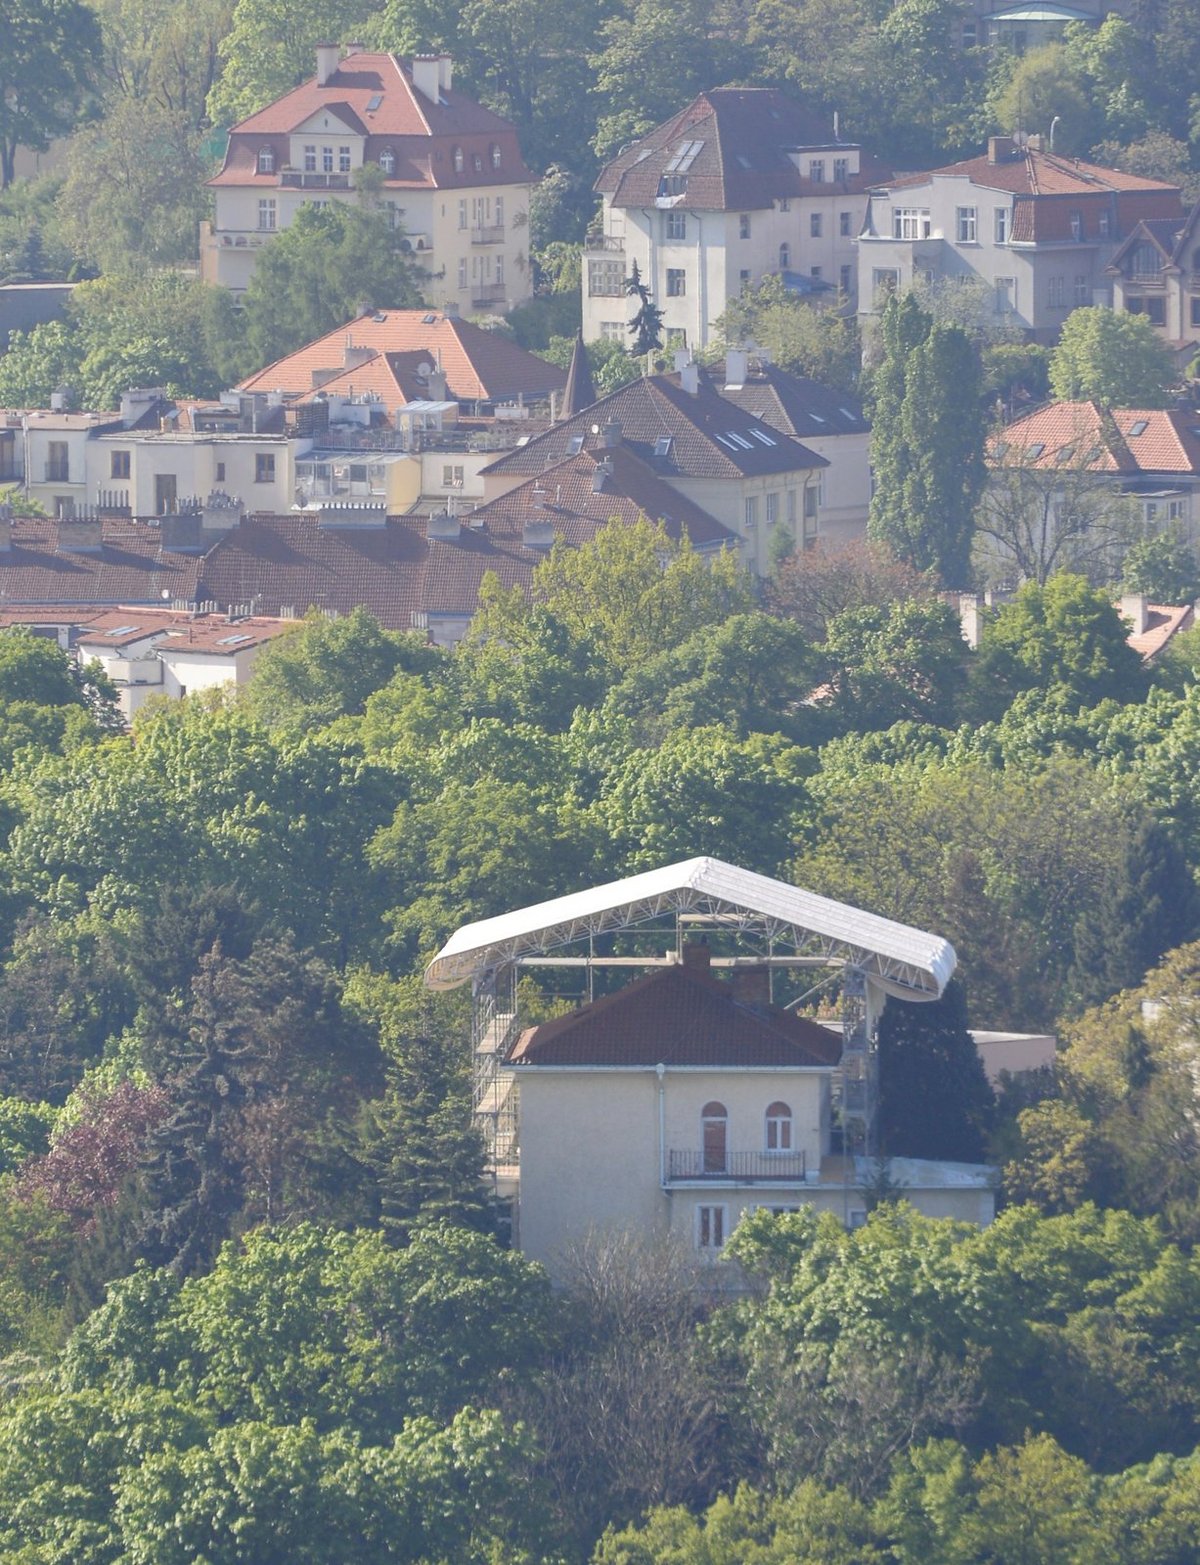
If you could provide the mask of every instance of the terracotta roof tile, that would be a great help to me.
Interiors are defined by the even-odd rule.
[[[1136,474],[1200,474],[1200,413],[1182,409],[1119,409],[1108,412],[1092,401],[1052,403],[1009,424],[992,448],[993,460],[998,456],[1000,444],[1016,456],[1026,451],[1037,466],[1047,468],[1082,458],[1090,450],[1096,454],[1088,464],[1097,470]]]
[[[13,521],[11,550],[0,554],[0,593],[7,605],[141,604],[168,601],[196,602],[200,560],[195,556],[162,550],[159,528],[125,519],[105,519],[102,528],[102,546],[94,553],[59,547],[60,524],[56,518],[18,518]]]
[[[723,88],[700,94],[686,108],[629,147],[603,169],[594,188],[610,196],[613,206],[652,207],[658,196],[662,177],[670,172],[685,144],[697,147],[686,168],[686,196],[680,205],[707,210],[752,210],[770,207],[776,199],[865,190],[888,176],[884,167],[863,158],[861,173],[840,184],[813,182],[800,172],[787,153],[798,148],[827,150],[831,154],[857,144],[836,142],[831,124],[775,88]]]
[[[148,610],[140,607],[124,607],[95,617],[81,627],[76,638],[76,646],[116,648],[134,644],[149,637],[160,637],[177,652],[232,656],[252,645],[260,645],[295,628],[297,622],[256,616],[231,619],[224,615],[183,613],[167,610]]]
[[[776,1007],[750,1005],[735,998],[733,986],[691,966],[681,964],[647,974],[614,993],[575,1012],[523,1032],[509,1058],[513,1065],[684,1066],[815,1068],[835,1066],[840,1055],[839,1040],[824,1027]]]
[[[1027,148],[1023,152],[996,162],[982,155],[923,172],[908,174],[889,183],[888,189],[901,190],[925,184],[935,177],[960,177],[980,186],[1022,194],[1045,196],[1060,194],[1085,195],[1117,191],[1178,192],[1178,187],[1167,183],[1034,149]]]
[[[570,455],[571,440],[582,437],[584,450],[601,449],[605,436],[591,432],[611,419],[620,425],[622,443],[628,443],[639,458],[662,477],[733,479],[828,466],[827,461],[794,440],[780,440],[778,431],[720,397],[703,376],[696,395],[682,389],[679,375],[660,375],[631,381],[580,414],[556,424],[524,446],[507,453],[487,468],[487,473],[537,475]]]
[[[1130,646],[1147,664],[1159,655],[1175,635],[1192,628],[1194,621],[1194,610],[1191,605],[1177,606],[1147,605],[1147,625],[1144,631],[1130,634],[1127,639]]]
[[[496,402],[523,396],[532,400],[563,388],[567,372],[523,350],[501,334],[431,309],[369,311],[242,381],[240,390],[279,391],[290,397],[304,396],[329,378],[329,373],[343,374],[347,345],[387,354],[420,353],[432,363],[441,362],[451,397],[463,401]]]

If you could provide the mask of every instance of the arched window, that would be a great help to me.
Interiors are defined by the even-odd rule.
[[[482,172],[483,166],[483,162],[482,155],[478,153],[473,153],[473,169],[477,172]]]
[[[268,145],[259,149],[257,160],[259,174],[272,174],[275,169],[275,156],[274,149]]]
[[[791,1151],[793,1146],[792,1129],[792,1112],[789,1105],[781,1101],[775,1101],[767,1106],[765,1121],[765,1147],[768,1152],[782,1152]]]
[[[379,165],[384,174],[389,177],[394,173],[395,169],[396,160],[394,151],[390,148],[386,148],[380,153],[379,160]]]
[[[498,168],[501,166],[502,156],[500,145],[493,143],[490,148],[492,168]]]
[[[779,249],[779,268],[781,271],[790,269],[790,248],[789,243],[785,242],[780,244]]]
[[[723,1173],[727,1168],[727,1110],[722,1103],[713,1101],[705,1104],[701,1114],[702,1152],[702,1169],[704,1173]]]
[[[462,147],[456,145],[453,149],[452,154],[454,171],[457,173],[463,172],[465,164],[464,155]]]

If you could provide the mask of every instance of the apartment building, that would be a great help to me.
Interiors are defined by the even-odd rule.
[[[315,76],[230,130],[224,166],[210,182],[215,216],[201,231],[201,262],[204,279],[241,293],[246,288],[261,250],[307,204],[360,201],[365,169],[371,169],[374,195],[425,272],[424,294],[432,303],[464,312],[503,312],[531,295],[526,215],[535,177],[524,165],[513,125],[453,88],[453,62],[448,55],[401,57],[364,51],[359,44],[317,46]]]

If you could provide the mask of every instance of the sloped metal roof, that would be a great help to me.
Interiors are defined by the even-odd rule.
[[[698,857],[460,927],[431,961],[424,976],[427,987],[448,990],[526,955],[545,954],[585,937],[632,927],[671,913],[706,913],[732,919],[802,953],[833,965],[857,965],[888,993],[909,1000],[937,999],[956,968],[954,947],[940,937],[849,906],[710,857]]]

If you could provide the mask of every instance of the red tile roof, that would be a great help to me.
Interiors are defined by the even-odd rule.
[[[828,1029],[775,1006],[748,1004],[735,998],[733,986],[689,965],[681,964],[653,972],[571,1014],[522,1032],[510,1055],[511,1064],[529,1066],[548,1065],[652,1067],[659,1063],[672,1066],[819,1068],[835,1066],[840,1056],[840,1042]]]
[[[1031,148],[994,162],[985,154],[923,172],[908,174],[889,183],[888,189],[901,190],[925,184],[935,177],[959,177],[988,188],[1038,196],[1061,195],[1089,195],[1117,191],[1178,192],[1178,186]]]
[[[582,437],[585,449],[601,449],[605,436],[591,432],[611,420],[619,424],[622,443],[628,443],[645,464],[665,478],[735,479],[825,467],[828,461],[718,395],[701,371],[699,390],[694,395],[682,389],[679,374],[643,377],[618,389],[584,412],[555,425],[523,447],[512,450],[490,465],[487,473],[537,475],[567,457],[573,438]],[[669,441],[665,455],[655,455],[659,441]]]
[[[102,530],[102,547],[95,553],[59,548],[59,521],[46,518],[14,518],[11,550],[0,553],[0,595],[7,605],[72,605],[87,603],[93,606],[178,601],[195,602],[200,563],[199,557],[162,550],[159,527],[118,518],[105,518]]]
[[[362,52],[345,57],[323,87],[313,77],[231,129],[225,165],[209,184],[279,186],[280,172],[289,159],[288,138],[323,108],[336,115],[350,130],[367,137],[365,159],[375,162],[386,146],[396,157],[395,173],[384,182],[389,187],[463,188],[534,183],[534,177],[523,163],[512,124],[455,89],[441,92],[436,104],[413,87],[411,63],[392,55]],[[256,155],[264,144],[274,151],[275,171],[259,175]],[[453,147],[459,145],[465,154],[461,173],[454,168]],[[493,165],[492,146],[500,147],[500,163]]]
[[[1191,605],[1171,606],[1147,604],[1146,611],[1148,622],[1145,631],[1132,633],[1127,638],[1129,645],[1147,664],[1159,655],[1175,635],[1192,628],[1194,621],[1194,610]]]
[[[496,402],[515,399],[519,395],[533,400],[564,388],[566,371],[523,350],[501,334],[431,309],[369,311],[242,381],[240,390],[275,392],[298,398],[325,384],[331,372],[343,376],[347,346],[388,354],[418,353],[445,372],[450,397],[464,401]]]
[[[681,150],[688,144],[699,149],[686,159],[686,193],[679,205],[707,210],[751,210],[768,208],[780,198],[843,193],[867,189],[888,176],[883,167],[863,157],[861,173],[840,184],[812,182],[788,156],[789,150],[810,149],[836,154],[841,148],[857,146],[835,141],[832,124],[774,88],[724,88],[700,94],[686,108],[629,147],[603,169],[594,187],[619,207],[652,207],[660,192],[660,181],[678,164]]]
[[[1183,409],[1104,409],[1093,401],[1052,403],[1010,424],[992,446],[993,461],[1000,457],[1000,449],[1044,469],[1083,459],[1091,452],[1087,465],[1097,471],[1130,474],[1184,474],[1200,476],[1200,412]]]
[[[776,365],[755,361],[740,386],[730,387],[725,384],[726,363],[717,363],[711,370],[713,388],[725,399],[760,421],[797,439],[868,432],[870,428],[860,401],[853,395],[786,371]]]
[[[571,542],[576,531],[597,530],[614,518],[631,523],[643,516],[654,522],[662,522],[671,538],[679,539],[685,532],[694,546],[700,549],[736,545],[736,535],[672,487],[625,445],[606,450],[593,448],[569,457],[471,513],[471,522],[482,520],[494,531],[520,531],[526,522],[547,522]]]
[[[157,637],[174,652],[224,656],[234,656],[251,646],[260,645],[296,628],[297,621],[254,616],[232,619],[226,615],[147,610],[139,606],[122,608],[92,618],[80,628],[75,644],[82,648],[121,648],[151,637]]]

